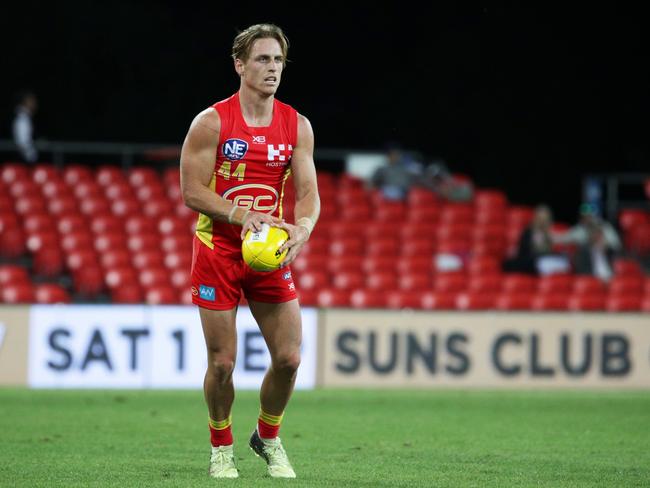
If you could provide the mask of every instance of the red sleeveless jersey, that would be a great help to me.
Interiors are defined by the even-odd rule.
[[[293,150],[297,142],[297,111],[288,105],[274,99],[272,122],[268,127],[249,127],[243,118],[238,93],[212,106],[219,113],[221,126],[213,176],[209,187],[223,198],[243,208],[282,217],[282,200],[286,181],[290,174],[290,163]],[[195,235],[205,244],[225,256],[241,257],[241,227],[213,220],[204,214],[200,214]]]

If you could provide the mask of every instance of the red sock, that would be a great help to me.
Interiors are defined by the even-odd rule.
[[[277,437],[279,432],[280,427],[283,415],[276,416],[268,414],[262,410],[260,410],[260,414],[258,420],[258,432],[260,437],[266,439],[273,439]]]
[[[224,446],[233,444],[233,440],[231,426],[232,425],[231,416],[229,416],[226,420],[217,421],[209,420],[209,424],[211,443],[213,447]]]

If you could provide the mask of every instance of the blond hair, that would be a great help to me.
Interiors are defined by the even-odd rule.
[[[249,27],[239,33],[234,40],[232,50],[232,56],[234,60],[239,59],[245,62],[248,58],[254,42],[259,39],[270,38],[276,39],[280,45],[285,62],[286,64],[289,45],[288,37],[286,37],[281,28],[273,24],[257,24]]]

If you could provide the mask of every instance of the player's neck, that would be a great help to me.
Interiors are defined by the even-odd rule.
[[[247,90],[242,87],[239,92],[239,98],[242,115],[249,126],[266,126],[270,125],[273,117],[274,95],[267,96],[250,90]]]

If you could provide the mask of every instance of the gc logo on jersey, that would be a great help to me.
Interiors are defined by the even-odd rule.
[[[247,209],[267,213],[272,213],[278,207],[279,195],[276,189],[270,186],[261,184],[245,184],[231,188],[223,193],[222,197],[235,205]]]
[[[232,138],[225,141],[222,146],[222,152],[225,158],[231,160],[239,160],[243,158],[246,154],[248,149],[248,143],[240,139]]]

